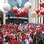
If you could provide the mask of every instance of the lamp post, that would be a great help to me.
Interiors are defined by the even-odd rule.
[[[6,14],[11,8],[12,7],[8,4],[8,0],[4,1],[6,0],[4,0],[3,9],[4,10],[3,13],[4,14],[3,17],[3,24],[6,24]]]
[[[30,1],[27,1],[24,5],[24,7],[29,9],[28,16],[29,24],[31,20],[30,21],[31,17],[30,15],[31,13],[31,5]]]

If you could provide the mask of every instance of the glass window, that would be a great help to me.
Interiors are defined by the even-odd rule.
[[[23,7],[24,5],[28,0],[8,0],[8,3],[12,6]]]

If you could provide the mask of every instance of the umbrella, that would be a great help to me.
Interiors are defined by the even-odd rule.
[[[40,11],[40,9],[37,9],[35,11],[38,15]]]
[[[36,11],[33,11],[32,14],[33,18],[34,17],[37,15]]]
[[[14,7],[13,9],[12,7],[12,11],[11,9],[12,13],[13,13],[17,16],[20,17],[24,16],[28,16],[28,8],[20,8]]]
[[[44,10],[40,10],[40,14],[38,15],[43,16],[44,16]]]
[[[38,13],[39,15],[40,9],[35,9],[32,13],[33,16],[36,16]]]
[[[12,8],[11,11],[13,14],[17,14],[17,12],[18,8],[16,6]]]
[[[43,7],[44,9],[44,1],[40,3],[40,7]]]

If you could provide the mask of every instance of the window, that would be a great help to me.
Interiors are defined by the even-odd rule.
[[[8,0],[8,2],[13,8],[13,6],[22,7],[24,6],[25,2],[29,1],[27,0]]]

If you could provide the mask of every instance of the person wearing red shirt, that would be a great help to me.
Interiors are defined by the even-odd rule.
[[[0,29],[0,44],[2,44],[3,38],[3,34]]]
[[[18,41],[14,39],[11,39],[9,42],[9,44],[18,44]]]
[[[10,34],[9,44],[18,44],[18,40],[17,42],[16,38],[13,37],[15,37],[13,33],[11,36]]]

